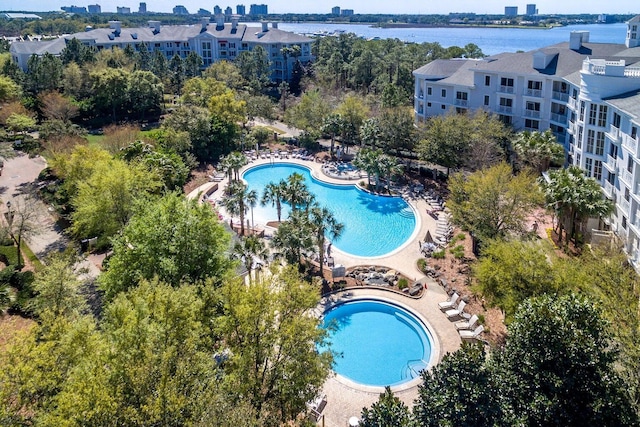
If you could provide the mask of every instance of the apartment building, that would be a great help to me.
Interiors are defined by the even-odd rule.
[[[75,38],[89,46],[94,46],[97,50],[110,49],[117,47],[124,49],[127,45],[132,45],[137,51],[141,43],[145,43],[150,51],[161,51],[169,61],[175,55],[185,58],[191,52],[195,52],[203,58],[204,67],[223,59],[234,61],[241,52],[252,50],[256,46],[262,46],[266,51],[271,62],[272,81],[290,80],[296,59],[308,64],[313,58],[311,52],[311,38],[278,29],[276,23],[269,24],[265,22],[259,27],[252,27],[238,23],[237,17],[233,17],[230,23],[225,23],[223,15],[217,15],[215,23],[211,23],[209,18],[202,18],[200,25],[176,26],[162,26],[160,21],[148,21],[148,26],[139,28],[122,28],[120,21],[109,21],[110,28],[102,28],[73,34],[49,41],[36,42],[30,41],[15,42],[11,44],[10,51],[12,59],[26,72],[28,60],[33,54],[41,56],[48,52],[59,56],[69,40]],[[285,59],[281,52],[282,47],[300,46],[300,55],[297,59],[290,56]]]
[[[569,41],[533,51],[520,53],[504,53],[477,60],[464,59],[436,60],[414,71],[415,82],[414,105],[416,122],[432,116],[443,114],[452,109],[460,113],[470,110],[483,109],[493,113],[516,130],[543,131],[550,128],[565,148],[567,163],[580,166],[588,176],[593,177],[602,185],[604,195],[615,202],[616,208],[612,217],[604,219],[604,227],[613,230],[622,240],[632,262],[640,271],[640,103],[640,14],[627,22],[627,32],[625,44],[589,43],[589,32],[580,31],[572,32]]]

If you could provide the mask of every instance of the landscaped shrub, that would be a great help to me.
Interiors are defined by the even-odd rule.
[[[444,249],[436,251],[435,251],[432,253],[432,257],[435,259],[444,259],[446,254],[445,253]]]
[[[425,271],[427,266],[427,262],[424,258],[420,258],[417,262],[417,265],[420,271],[424,272]]]
[[[458,245],[451,249],[450,248],[450,253],[452,253],[456,259],[460,259],[464,257],[464,246],[462,245]]]
[[[397,285],[400,290],[402,290],[408,287],[408,280],[405,278],[400,278]]]

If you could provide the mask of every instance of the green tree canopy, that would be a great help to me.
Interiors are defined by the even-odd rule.
[[[113,254],[109,261],[107,271],[100,276],[100,287],[105,290],[107,298],[112,298],[120,292],[136,286],[140,281],[157,277],[163,282],[176,286],[182,283],[192,283],[203,282],[207,279],[211,279],[219,285],[230,267],[227,253],[229,249],[229,237],[212,210],[208,205],[198,205],[196,201],[187,201],[179,194],[169,194],[154,201],[138,205],[136,213],[118,237],[113,240]]]
[[[526,165],[541,173],[547,170],[552,163],[561,164],[564,159],[564,149],[562,145],[558,143],[550,128],[544,132],[535,131],[531,132],[527,131],[519,132],[512,144],[513,148],[517,155],[518,161],[521,165]]]
[[[526,232],[526,219],[533,209],[544,201],[535,177],[528,170],[514,176],[511,167],[504,162],[488,169],[475,172],[466,177],[461,173],[454,174],[450,179],[449,186],[451,193],[448,203],[455,223],[470,231],[482,241],[497,238],[502,238],[512,233],[521,234]]]

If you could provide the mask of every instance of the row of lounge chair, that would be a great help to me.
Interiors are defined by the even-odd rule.
[[[460,297],[458,293],[454,292],[448,300],[438,304],[440,309],[443,310],[448,319],[464,319],[455,323],[455,326],[462,340],[474,340],[479,339],[480,334],[484,331],[484,325],[478,325],[479,319],[477,315],[470,316],[466,313],[464,313],[464,308],[466,307],[466,303],[463,299],[458,303]]]

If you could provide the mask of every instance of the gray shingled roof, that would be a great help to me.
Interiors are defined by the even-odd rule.
[[[459,60],[437,59],[419,68],[412,73],[415,75],[428,76],[428,79],[437,80],[451,76],[459,70],[466,62],[472,60]]]
[[[66,45],[65,39],[69,40],[73,38],[83,41],[89,41],[94,40],[96,44],[102,45],[143,42],[150,44],[173,41],[181,41],[185,42],[201,33],[202,29],[201,25],[176,25],[172,26],[161,26],[159,32],[155,33],[152,27],[121,28],[119,35],[115,36],[114,30],[109,28],[100,28],[85,32],[80,32],[46,42],[16,42],[11,44],[16,53],[36,54],[40,55],[49,52],[57,56]],[[285,44],[306,43],[314,41],[307,37],[283,30],[270,28],[264,33],[261,27],[248,27],[243,24],[238,24],[236,29],[232,30],[232,25],[228,23],[221,29],[216,29],[216,23],[209,23],[206,32],[218,38],[242,39],[244,41],[259,43],[278,43]]]
[[[640,117],[640,89],[635,91],[630,92],[623,94],[603,99],[608,103],[632,116],[637,121]]]

